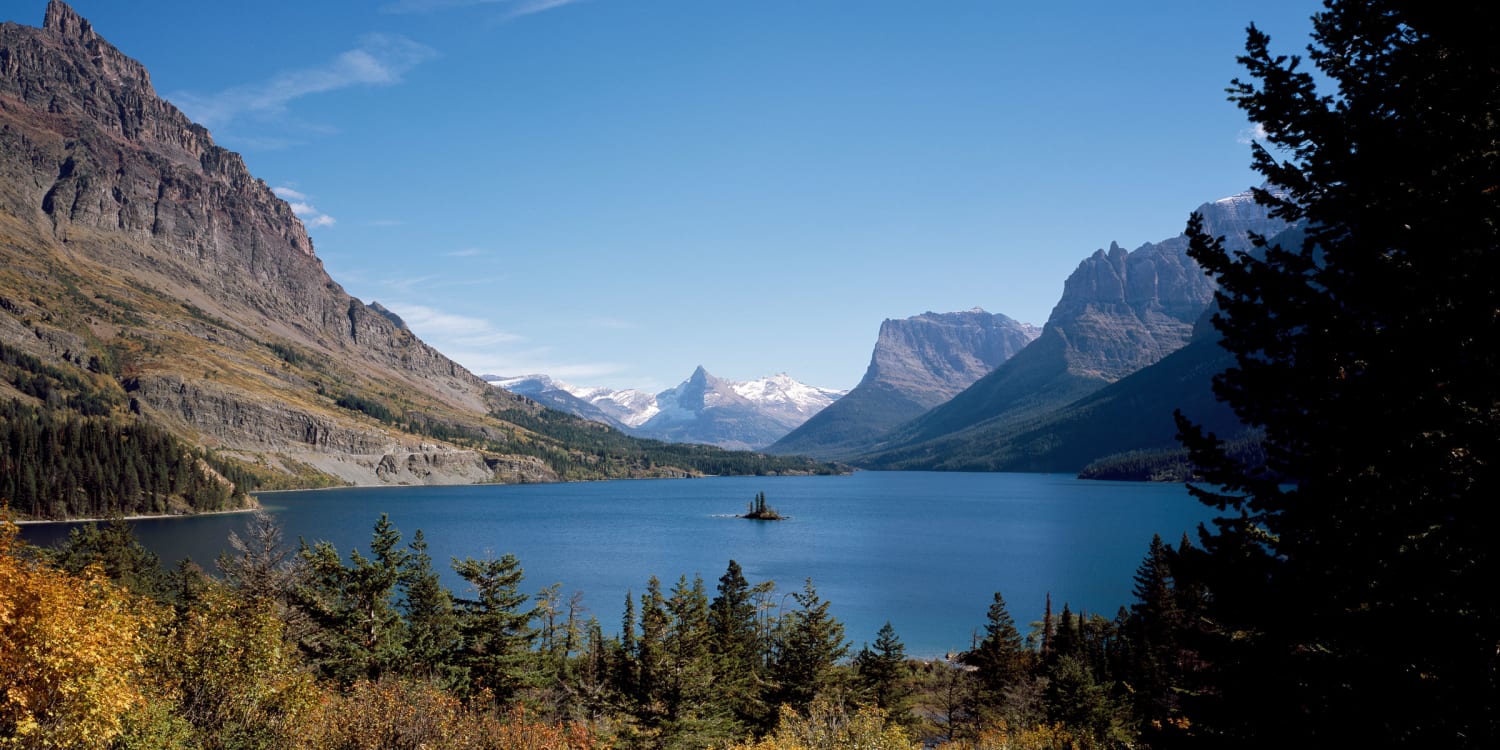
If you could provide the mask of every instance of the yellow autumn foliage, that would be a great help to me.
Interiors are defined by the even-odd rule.
[[[1003,721],[982,730],[976,738],[956,740],[939,745],[935,750],[1095,750],[1103,746],[1088,733],[1077,733],[1060,724],[1043,723],[1025,727],[1011,726]]]
[[[573,723],[561,725],[537,720],[517,705],[502,714],[496,712],[492,701],[483,696],[467,704],[436,686],[425,682],[389,678],[376,681],[358,681],[341,695],[324,702],[322,716],[312,724],[307,745],[315,750],[354,750],[379,747],[383,750],[599,750],[603,745],[584,725]]]
[[[302,666],[294,647],[286,638],[286,627],[267,602],[245,602],[216,582],[203,591],[193,605],[171,622],[156,645],[149,665],[155,677],[154,700],[171,706],[172,714],[188,722],[204,740],[203,748],[229,746],[290,747],[306,730],[305,724],[315,714],[321,697],[313,678]]]
[[[18,528],[8,521],[0,521],[0,748],[103,748],[121,733],[122,715],[144,702],[141,681],[147,641],[162,615],[158,607],[111,584],[99,570],[92,567],[75,576],[19,555]]]
[[[888,720],[884,712],[874,707],[862,707],[851,715],[842,707],[820,697],[811,704],[805,717],[786,705],[781,707],[777,728],[773,733],[756,742],[737,745],[730,750],[919,750],[921,743],[914,742],[900,726]]]

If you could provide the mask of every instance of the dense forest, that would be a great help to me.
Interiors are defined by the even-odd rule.
[[[1136,576],[1137,603],[1111,617],[1051,610],[1023,636],[999,594],[975,605],[977,637],[969,650],[942,660],[911,660],[889,623],[857,652],[811,580],[784,594],[773,581],[750,582],[732,559],[711,592],[702,578],[646,579],[639,597],[627,596],[617,626],[606,627],[556,584],[532,590],[514,556],[450,561],[467,586],[457,593],[443,586],[420,530],[407,542],[385,516],[375,524],[368,548],[343,554],[325,542],[288,548],[273,517],[257,513],[212,576],[185,560],[169,572],[132,537],[127,523],[76,530],[57,549],[39,550],[19,543],[14,525],[0,526],[0,610],[8,624],[0,641],[0,737],[20,747],[510,748],[523,735],[533,748],[627,747],[738,748],[851,747],[910,750],[922,743],[950,748],[1130,747],[1184,724],[1175,695],[1191,682],[1192,656],[1174,634],[1193,614],[1197,594],[1175,587],[1167,561],[1175,553],[1156,539]]]
[[[214,511],[246,507],[251,502],[246,492],[257,487],[257,478],[240,465],[191,447],[164,431],[124,411],[125,398],[101,371],[108,367],[95,358],[91,372],[58,367],[0,343],[0,378],[31,400],[0,399],[0,498],[13,512],[33,518],[96,517]]]

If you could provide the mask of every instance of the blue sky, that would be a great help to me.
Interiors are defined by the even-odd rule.
[[[158,91],[201,122],[299,210],[329,271],[350,293],[401,312],[420,336],[478,373],[546,372],[579,384],[660,389],[676,384],[700,364],[723,378],[746,379],[783,371],[811,384],[848,389],[859,381],[882,319],[979,307],[1041,325],[1080,259],[1115,240],[1130,248],[1177,234],[1192,207],[1257,183],[1247,164],[1251,124],[1224,96],[1248,22],[1255,21],[1282,52],[1301,52],[1317,2],[1014,2],[949,0],[400,0],[230,3],[80,0],[73,5],[107,38],[149,68]],[[43,0],[5,0],[3,18],[40,25]]]

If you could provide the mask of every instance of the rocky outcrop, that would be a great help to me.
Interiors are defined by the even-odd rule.
[[[909,318],[883,321],[866,374],[851,392],[766,449],[771,453],[808,455],[820,458],[841,458],[857,453],[889,430],[950,399],[1025,347],[1040,332],[1033,326],[976,308],[965,312],[927,313]]]
[[[203,380],[188,381],[176,374],[143,375],[127,384],[135,408],[164,423],[174,423],[200,435],[202,444],[242,451],[266,451],[273,452],[310,451],[339,454],[382,455],[396,445],[395,438],[374,427],[362,428],[290,405],[282,400]]]

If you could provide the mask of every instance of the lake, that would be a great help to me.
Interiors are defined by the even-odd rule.
[[[449,586],[458,592],[464,584],[445,564],[450,557],[516,554],[524,568],[529,592],[560,581],[565,596],[577,590],[608,632],[617,631],[627,590],[639,597],[651,575],[659,576],[666,591],[681,575],[701,575],[711,596],[730,559],[738,560],[751,583],[774,579],[779,593],[797,591],[810,576],[857,651],[888,619],[914,656],[934,656],[968,647],[974,630],[982,628],[994,591],[1001,591],[1023,634],[1040,617],[1049,591],[1056,611],[1064,605],[1111,617],[1131,600],[1132,576],[1155,532],[1172,544],[1214,513],[1191,499],[1181,485],[1081,481],[1070,475],[894,472],[863,472],[836,477],[735,477],[555,484],[361,488],[261,494],[260,501],[281,520],[288,540],[331,540],[345,557],[355,545],[366,551],[374,522],[386,512],[406,538],[421,528]],[[132,521],[138,537],[168,564],[188,556],[210,568],[231,530],[244,531],[243,514]],[[788,519],[777,523],[736,519],[759,491]],[[69,524],[23,526],[23,538],[44,545],[66,534]]]

